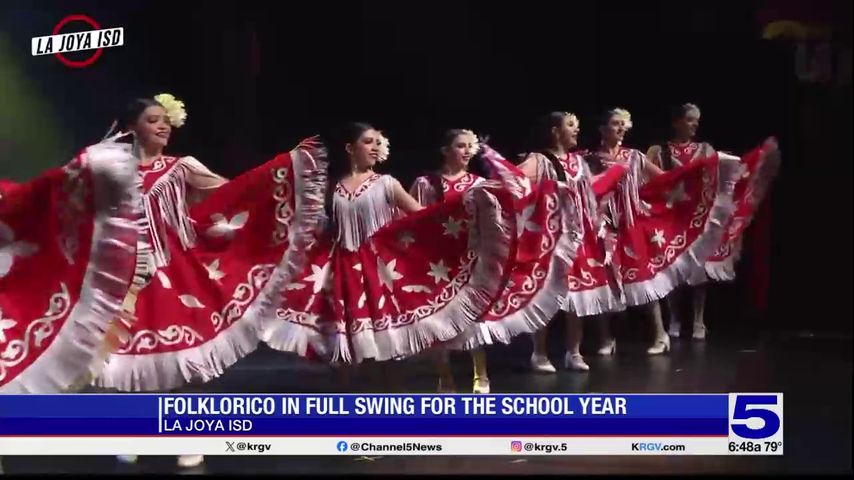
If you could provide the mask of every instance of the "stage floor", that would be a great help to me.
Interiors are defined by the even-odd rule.
[[[585,355],[592,370],[588,374],[564,371],[550,375],[529,373],[527,366],[531,343],[521,338],[509,346],[498,346],[488,349],[492,392],[595,393],[677,393],[784,392],[785,455],[781,457],[595,457],[378,457],[362,458],[327,456],[305,457],[207,457],[204,465],[183,473],[286,474],[537,474],[608,473],[668,474],[677,473],[851,473],[852,395],[852,343],[850,335],[820,335],[791,333],[772,335],[731,335],[698,342],[689,339],[674,341],[672,352],[665,356],[646,357],[644,343],[635,340],[618,343],[618,354],[613,358]],[[315,365],[262,348],[230,369],[225,376],[209,384],[182,391],[227,392],[343,392],[339,377],[326,366]],[[174,458],[162,457],[141,458],[136,466],[119,465],[112,457],[3,457],[4,473],[178,473]],[[433,392],[437,383],[428,360],[421,358],[395,364],[397,392]],[[367,366],[354,375],[348,392],[387,391],[375,366]],[[470,388],[471,364],[466,354],[456,354],[452,359],[459,389]],[[554,338],[552,361],[559,362],[559,338]]]

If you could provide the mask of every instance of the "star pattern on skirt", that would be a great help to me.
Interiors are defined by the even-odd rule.
[[[430,262],[430,271],[427,275],[433,278],[436,284],[443,280],[446,282],[450,281],[449,275],[450,269],[444,264],[444,260],[440,260],[438,263],[434,263]]]
[[[380,280],[388,291],[393,291],[393,283],[397,280],[403,279],[403,275],[396,271],[396,263],[397,259],[393,259],[387,263],[383,261],[381,257],[377,257],[377,272]]]
[[[447,221],[442,224],[444,228],[444,235],[452,236],[452,237],[457,240],[459,235],[462,230],[462,221],[454,219],[453,217],[449,217]]]
[[[305,282],[311,282],[313,286],[313,292],[318,293],[329,286],[330,276],[331,262],[327,261],[322,267],[315,264],[311,265],[312,274],[305,278]]]
[[[664,231],[659,229],[655,229],[655,234],[650,238],[650,243],[655,243],[660,248],[667,243],[664,233]]]

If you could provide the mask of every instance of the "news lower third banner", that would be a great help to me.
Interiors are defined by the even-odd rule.
[[[728,394],[579,395],[527,394],[462,395],[282,394],[260,395],[226,394],[209,395],[113,394],[0,395],[0,455],[104,455],[127,454],[156,455],[196,454],[223,455],[583,455],[783,455],[783,395],[779,393],[732,393]]]

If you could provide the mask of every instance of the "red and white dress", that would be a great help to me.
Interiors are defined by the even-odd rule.
[[[469,349],[496,342],[509,343],[512,338],[523,333],[532,333],[547,325],[561,307],[561,295],[566,289],[566,276],[579,244],[578,232],[580,220],[572,205],[565,207],[560,198],[562,187],[555,182],[548,183],[535,190],[531,189],[530,183],[518,169],[507,162],[493,150],[485,147],[486,159],[508,192],[513,192],[516,213],[513,255],[506,271],[502,290],[490,309],[449,346],[453,348]],[[468,173],[456,181],[442,180],[446,200],[486,180]],[[424,203],[435,202],[438,197],[427,177],[419,177],[413,186],[412,194]]]
[[[309,252],[311,266],[286,287],[282,303],[275,319],[265,322],[262,337],[271,347],[333,362],[360,362],[366,359],[378,360],[401,359],[418,353],[435,344],[456,338],[489,308],[503,285],[502,278],[511,254],[513,235],[512,198],[496,184],[484,181],[476,188],[469,188],[443,202],[402,218],[396,208],[392,192],[398,180],[386,175],[374,174],[352,192],[339,183],[333,193],[333,228]]]
[[[733,194],[735,211],[727,226],[722,243],[706,263],[706,272],[711,279],[727,281],[735,278],[735,264],[741,255],[744,230],[749,226],[757,210],[779,169],[780,159],[777,149],[771,151],[764,145],[751,150],[740,159],[741,167]],[[689,164],[714,150],[708,143],[689,142],[684,144],[676,144],[669,142],[667,146],[672,164],[676,167]]]
[[[704,264],[721,242],[725,232],[724,226],[733,213],[732,194],[738,170],[737,162],[719,159],[714,152],[683,167],[679,167],[653,179],[647,179],[644,170],[647,157],[635,149],[620,148],[614,157],[602,152],[595,152],[587,159],[594,164],[603,166],[622,165],[629,169],[618,189],[602,198],[607,204],[607,216],[617,230],[617,247],[614,260],[619,267],[627,306],[637,306],[662,298],[681,283],[694,283],[705,276]]]
[[[450,180],[441,175],[440,178],[443,191],[443,197],[446,199],[456,195],[460,195],[464,193],[470,188],[479,184],[485,180],[483,177],[470,173],[466,173],[458,179]],[[417,178],[410,189],[410,193],[418,202],[424,206],[432,205],[439,202],[439,198],[428,176],[422,176]]]
[[[256,348],[258,343],[256,324],[260,317],[272,315],[280,286],[302,268],[301,257],[308,241],[317,234],[311,229],[322,220],[322,190],[325,179],[322,168],[324,152],[307,145],[302,145],[226,183],[192,157],[162,157],[151,164],[140,168],[139,179],[145,216],[136,255],[137,265],[134,287],[138,292],[135,304],[136,323],[129,326],[130,336],[109,358],[94,383],[98,386],[128,391],[169,390],[191,381],[207,381],[219,375],[229,366]],[[191,207],[189,199],[204,190],[212,190],[206,199]]]
[[[563,170],[568,198],[581,218],[579,225],[580,246],[567,278],[567,290],[563,292],[564,302],[562,309],[580,316],[586,316],[625,310],[618,268],[611,261],[616,243],[608,240],[613,238],[599,211],[597,198],[615,189],[625,173],[625,168],[616,166],[594,178],[582,156],[576,153],[569,153],[565,157],[556,159]],[[526,158],[523,168],[528,162],[535,164],[529,169],[537,173],[532,179],[540,186],[545,181],[559,181],[560,177],[552,161],[541,153],[533,153]]]
[[[0,203],[0,393],[20,394],[25,393],[47,394],[65,391],[85,379],[103,343],[107,328],[120,311],[134,271],[134,248],[138,239],[137,223],[142,215],[135,186],[136,162],[128,144],[103,143],[86,148],[66,166],[49,170],[35,179],[21,184],[6,182]]]

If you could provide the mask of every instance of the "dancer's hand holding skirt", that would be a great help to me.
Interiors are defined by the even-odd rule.
[[[458,337],[490,308],[505,282],[515,234],[515,210],[512,196],[496,182],[488,181],[448,200],[387,224],[353,249],[348,249],[331,234],[319,240],[309,252],[309,266],[284,288],[281,305],[276,316],[265,323],[262,338],[273,348],[336,363],[357,363],[369,358],[379,361],[407,358],[435,345]]]
[[[734,188],[733,199],[735,207],[734,213],[727,226],[721,243],[706,263],[706,272],[711,279],[725,281],[733,280],[735,276],[735,265],[739,260],[742,250],[744,232],[751,223],[778,172],[781,163],[780,154],[776,141],[772,138],[740,158],[741,168]]]
[[[31,181],[6,188],[0,203],[0,392],[5,393],[54,393],[74,390],[87,378],[102,346],[109,326],[119,315],[134,272],[138,225],[142,214],[135,182],[137,165],[128,144],[104,143],[88,147],[66,166],[50,170]]]

